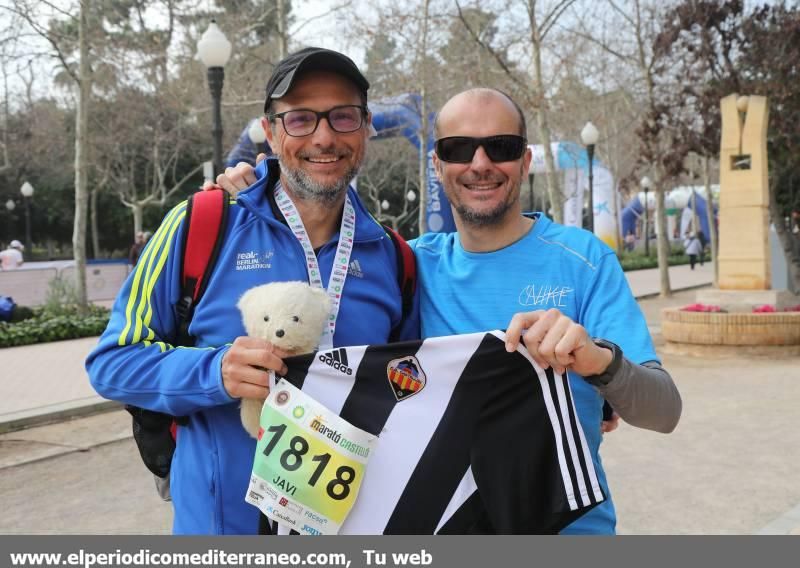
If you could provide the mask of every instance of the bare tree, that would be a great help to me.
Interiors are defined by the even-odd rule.
[[[718,282],[718,235],[716,230],[716,226],[714,210],[714,203],[711,190],[710,158],[707,155],[702,157],[702,178],[705,191],[706,207],[706,216],[710,234],[710,241],[711,261],[713,265],[713,286],[717,288]]]
[[[2,123],[0,123],[0,128],[2,128],[2,132],[0,140],[0,152],[2,155],[2,162],[0,162],[0,174],[10,169],[11,166],[9,158],[9,128],[10,106],[10,96],[8,84],[8,79],[9,73],[7,67],[7,60],[2,53],[2,63],[0,67],[3,77],[3,90]]]
[[[85,271],[86,263],[86,245],[85,240],[88,209],[88,159],[87,148],[89,141],[88,123],[89,99],[91,94],[92,72],[89,60],[89,19],[92,6],[91,0],[78,0],[77,17],[70,15],[74,10],[65,10],[44,0],[39,1],[17,0],[12,7],[7,9],[19,16],[34,32],[46,40],[51,46],[53,56],[59,61],[64,72],[73,80],[77,87],[77,95],[75,121],[76,128],[75,149],[75,202],[74,225],[72,241],[76,270],[75,292],[79,305],[84,309],[88,308]],[[45,27],[42,23],[42,13],[54,12],[64,21],[68,20],[77,27],[77,45],[72,44],[73,38],[61,34],[58,27]],[[72,49],[77,50],[77,70],[72,63]]]
[[[573,33],[593,43],[621,64],[636,70],[639,95],[642,101],[643,111],[639,116],[637,134],[640,142],[638,154],[641,169],[652,179],[656,201],[657,247],[661,297],[671,296],[668,266],[670,247],[667,232],[667,219],[665,201],[666,187],[674,170],[674,162],[684,160],[674,151],[675,140],[670,131],[662,127],[664,114],[669,111],[662,103],[654,71],[658,62],[653,49],[658,24],[659,8],[654,5],[646,5],[640,0],[629,0],[623,4],[615,0],[608,0],[598,6],[589,23],[584,22],[573,29]],[[613,35],[598,37],[593,31],[596,18],[612,18],[602,29],[614,29]],[[629,179],[633,178],[637,172],[631,172]]]
[[[284,58],[288,53],[288,13],[286,4],[286,0],[276,0],[278,33],[278,44],[279,48],[278,55],[279,60]]]
[[[371,210],[374,216],[398,231],[411,222],[419,206],[407,198],[410,190],[418,194],[418,188],[415,184],[414,166],[416,161],[410,157],[411,147],[406,144],[404,140],[395,139],[372,143],[369,157],[358,178],[358,186],[363,196],[365,189],[367,198],[371,203]]]
[[[555,162],[551,147],[552,136],[548,117],[549,107],[547,89],[543,71],[543,51],[545,42],[549,33],[575,0],[558,0],[545,6],[537,0],[522,0],[527,16],[527,41],[526,50],[531,62],[531,79],[527,88],[524,80],[505,56],[493,46],[483,41],[479,34],[465,17],[460,3],[456,2],[459,17],[475,41],[495,58],[496,62],[519,87],[527,106],[534,109],[539,137],[539,141],[543,146],[546,168],[548,174],[546,178],[548,193],[555,220],[559,222],[563,221],[562,194],[561,185],[556,172]]]
[[[659,158],[664,152],[671,141],[662,136],[657,125],[657,119],[664,111],[657,98],[653,69],[656,62],[649,47],[649,40],[652,41],[652,30],[648,30],[643,18],[641,1],[635,0],[633,18],[623,12],[619,13],[634,26],[637,58],[640,71],[645,82],[647,95],[647,112],[638,130],[643,143],[642,157],[653,165],[653,179],[656,199],[657,241],[657,250],[659,269],[661,297],[668,297],[672,294],[668,269],[670,249],[667,232],[667,220],[665,199],[667,175],[663,162]]]
[[[428,133],[429,127],[427,107],[427,69],[425,61],[428,50],[428,38],[430,21],[429,16],[430,0],[423,0],[423,13],[420,31],[419,54],[417,60],[417,69],[419,80],[421,128],[418,136],[420,141],[419,164],[419,174],[420,202],[418,220],[418,228],[420,236],[427,231],[427,192],[428,182],[427,178],[428,170]]]
[[[376,3],[374,14],[364,14],[356,5],[348,10],[348,27],[354,30],[359,37],[365,38],[367,55],[367,76],[373,86],[370,92],[371,101],[403,94],[408,95],[406,102],[410,111],[419,117],[419,122],[413,126],[413,140],[419,149],[416,165],[420,201],[417,217],[417,228],[421,233],[427,230],[427,216],[430,205],[427,187],[429,182],[428,159],[427,149],[430,143],[431,120],[429,111],[438,105],[451,89],[437,55],[446,33],[442,24],[450,20],[443,8],[444,3],[433,0],[421,0],[406,4],[389,1]]]
[[[11,165],[9,157],[9,121],[11,114],[11,93],[9,87],[10,66],[15,57],[13,52],[16,46],[19,33],[18,18],[11,13],[11,17],[1,31],[3,39],[0,43],[0,71],[3,81],[3,93],[2,116],[0,120],[0,128],[2,132],[0,136],[0,174],[10,169]]]

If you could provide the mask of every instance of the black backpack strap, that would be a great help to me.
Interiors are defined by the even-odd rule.
[[[396,251],[398,282],[402,298],[402,315],[403,319],[409,316],[413,308],[417,279],[416,262],[414,254],[411,248],[402,236],[396,231],[390,227],[383,225],[385,231],[392,241]],[[392,342],[398,338],[392,337]]]

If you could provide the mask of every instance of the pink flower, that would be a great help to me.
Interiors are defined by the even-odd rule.
[[[720,306],[703,304],[699,303],[694,304],[688,305],[681,308],[681,311],[698,312],[721,313],[725,310],[722,310]]]
[[[773,305],[763,305],[753,308],[752,313],[773,313],[777,311]]]

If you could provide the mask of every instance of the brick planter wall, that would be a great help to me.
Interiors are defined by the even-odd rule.
[[[662,334],[665,339],[672,342],[705,345],[731,345],[747,346],[762,345],[785,346],[800,345],[800,312],[756,313],[710,313],[682,311],[676,308],[664,308],[662,312]]]

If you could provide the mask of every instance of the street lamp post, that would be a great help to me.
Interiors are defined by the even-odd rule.
[[[593,159],[595,146],[599,138],[599,131],[590,120],[585,125],[580,134],[582,142],[587,147],[588,163],[589,197],[588,202],[588,230],[593,233],[594,231],[594,210],[593,187]]]
[[[529,211],[534,211],[534,179],[535,175],[532,171],[528,173],[529,195]]]
[[[644,192],[644,231],[643,229],[645,244],[645,252],[646,256],[649,256],[649,218],[648,195],[648,191],[652,185],[651,179],[645,175],[641,180],[641,186]]]
[[[9,221],[8,234],[7,236],[10,240],[16,237],[13,235],[14,231],[13,223],[14,219],[12,214],[16,206],[15,202],[11,199],[7,199],[9,200],[5,204],[6,209],[9,213]]]
[[[212,19],[207,30],[203,34],[198,43],[198,54],[202,62],[207,68],[207,76],[212,99],[212,129],[214,176],[222,172],[222,141],[221,98],[224,79],[224,66],[230,58],[232,46],[217,25],[215,19]]]
[[[28,254],[32,254],[31,237],[30,207],[30,200],[34,193],[34,187],[27,181],[23,183],[20,189],[21,194],[23,195],[25,207],[26,231],[26,246],[28,250]]]

